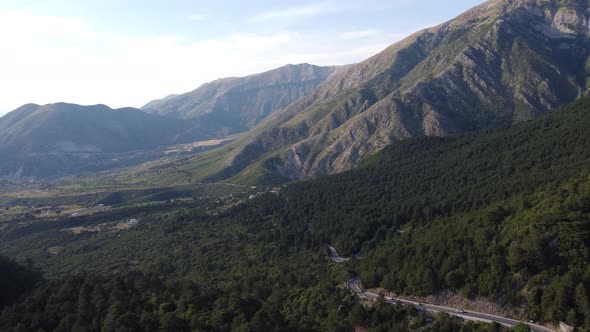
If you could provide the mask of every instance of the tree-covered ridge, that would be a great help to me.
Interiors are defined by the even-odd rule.
[[[576,326],[590,327],[590,308],[588,304],[590,281],[590,232],[590,178],[585,175],[552,188],[547,188],[525,198],[513,198],[480,210],[438,219],[425,224],[414,224],[401,234],[390,230],[383,231],[375,246],[364,258],[361,266],[363,282],[369,287],[380,286],[405,294],[431,294],[443,289],[452,289],[466,296],[483,295],[505,305],[516,306],[525,305],[527,317],[535,320],[556,322],[562,320]]]
[[[291,243],[314,247],[322,243],[331,243],[349,255],[362,249],[362,279],[366,286],[381,286],[405,294],[429,294],[444,289],[454,289],[468,296],[479,295],[487,296],[505,305],[519,305],[526,302],[528,316],[532,319],[551,321],[564,320],[589,327],[590,311],[584,309],[590,286],[589,256],[590,148],[590,99],[584,99],[566,108],[534,121],[521,124],[513,128],[459,137],[418,139],[394,144],[370,160],[360,169],[340,175],[302,182],[288,187],[280,197],[257,201],[260,207],[249,205],[231,213],[256,223],[264,216],[272,215],[271,220],[279,221],[284,231],[292,235]],[[256,210],[259,216],[244,217]]]
[[[381,228],[401,227],[411,222],[421,222],[481,209],[510,198],[527,196],[588,173],[590,164],[590,136],[587,129],[590,124],[590,99],[587,98],[545,117],[507,129],[464,136],[445,138],[424,138],[404,141],[394,144],[375,156],[357,170],[334,176],[319,178],[294,184],[282,191],[283,197],[259,203],[274,207],[284,205],[283,209],[269,207],[285,225],[306,229],[311,223],[312,232],[307,235],[317,243],[332,242],[346,254],[354,253]]]

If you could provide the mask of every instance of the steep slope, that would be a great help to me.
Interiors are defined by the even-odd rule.
[[[206,84],[191,92],[180,95],[173,95],[161,100],[153,101],[141,108],[147,112],[162,115],[166,115],[184,119],[199,119],[199,130],[210,135],[218,137],[247,131],[273,112],[287,105],[297,99],[310,94],[335,71],[335,67],[320,67],[308,64],[286,66],[266,72],[241,78],[224,78]]]
[[[587,304],[590,286],[590,151],[587,147],[590,142],[590,98],[586,97],[565,108],[529,122],[518,124],[510,128],[455,137],[431,137],[410,139],[390,145],[357,169],[337,175],[302,181],[283,189],[277,198],[265,197],[235,212],[236,218],[251,214],[249,221],[295,243],[307,245],[333,244],[342,255],[362,254],[360,270],[364,287],[383,287],[399,294],[428,295],[448,290],[470,297],[485,296],[515,311],[521,318],[553,322],[563,321],[578,327],[590,328],[590,308]],[[269,215],[266,225],[258,224]]]
[[[199,135],[193,131],[190,122],[148,114],[136,109],[127,108],[114,110],[102,105],[88,106],[61,103],[42,106],[28,104],[0,118],[0,177],[60,177],[83,164],[96,162],[95,157],[110,154],[123,153],[190,141]]]
[[[154,100],[149,102],[141,108],[143,110],[151,113],[156,112],[156,113],[158,112],[154,110],[156,110],[164,105],[169,101],[179,96],[178,94],[172,94],[160,99]]]
[[[398,294],[431,295],[447,290],[468,297],[486,297],[501,305],[521,319],[555,323],[562,320],[576,327],[590,328],[590,309],[588,305],[590,278],[590,152],[587,147],[590,142],[590,97],[585,97],[568,107],[507,129],[486,131],[455,137],[424,137],[395,142],[370,158],[360,167],[341,174],[301,181],[282,189],[279,195],[268,195],[228,213],[227,217],[242,221],[247,216],[246,222],[289,242],[306,247],[332,244],[345,256],[362,253],[359,270],[364,287],[382,287]]]
[[[251,135],[235,145],[239,151],[233,153],[228,161],[229,167],[220,173],[223,178],[243,172],[273,173],[289,179],[339,172],[351,168],[361,160],[397,140],[420,136],[441,136],[510,125],[536,116],[568,103],[587,93],[590,86],[590,10],[587,0],[550,1],[546,0],[491,0],[444,24],[421,31],[394,45],[372,58],[334,74],[311,95],[293,103],[260,124]],[[247,170],[254,163],[256,170]]]

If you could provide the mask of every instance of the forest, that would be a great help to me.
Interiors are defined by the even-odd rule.
[[[292,183],[277,193],[265,194],[224,209],[211,209],[215,202],[195,200],[144,211],[154,222],[117,234],[64,235],[55,224],[43,223],[1,230],[1,252],[30,266],[14,267],[12,261],[3,258],[2,288],[18,280],[25,280],[3,304],[0,329],[45,331],[56,330],[96,330],[113,331],[160,330],[247,331],[274,330],[311,331],[336,330],[349,331],[360,325],[371,331],[431,330],[436,331],[491,331],[501,329],[496,325],[466,323],[446,315],[430,316],[414,308],[386,305],[364,306],[342,286],[344,281],[359,274],[365,287],[382,287],[400,294],[421,295],[451,290],[467,297],[483,296],[506,307],[525,307],[527,318],[543,322],[567,322],[582,331],[590,329],[590,218],[590,99],[586,98],[541,118],[505,129],[453,137],[412,139],[391,145],[354,170],[342,174]],[[329,261],[325,245],[333,244],[343,256],[360,253],[363,258],[339,265]],[[64,247],[64,255],[47,257],[43,249],[61,243]],[[113,217],[107,214],[74,222],[90,224]],[[119,210],[117,218],[128,217]],[[12,274],[28,276],[10,279]]]

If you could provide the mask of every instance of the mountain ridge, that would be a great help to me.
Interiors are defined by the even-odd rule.
[[[162,100],[151,101],[141,109],[149,113],[170,116],[183,119],[199,119],[199,130],[209,133],[214,136],[225,136],[248,131],[269,115],[294,101],[311,93],[336,70],[335,66],[323,67],[307,64],[288,65],[268,71],[243,77],[233,77],[221,78],[204,84],[190,92],[178,95],[169,96]]]
[[[45,105],[26,104],[0,118],[0,155],[8,157],[0,164],[0,177],[17,178],[21,177],[52,178],[72,174],[73,169],[65,165],[71,163],[78,166],[84,159],[89,169],[95,169],[90,163],[101,164],[100,170],[109,169],[101,158],[116,159],[120,157],[107,155],[154,149],[169,145],[208,141],[225,142],[246,131],[273,112],[297,99],[310,93],[337,68],[335,67],[321,67],[307,64],[285,66],[267,72],[239,78],[223,78],[206,84],[190,93],[179,95],[170,95],[163,99],[150,102],[141,110],[133,108],[112,109],[105,105],[84,106],[66,103],[57,103]],[[138,159],[132,158],[136,162],[150,160],[143,156]],[[154,158],[159,153],[146,151]],[[89,119],[83,119],[82,112]],[[90,127],[89,122],[96,122]]]
[[[84,106],[66,103],[56,103],[47,105],[27,104],[7,114],[0,119],[0,155],[4,156],[0,162],[0,176],[9,178],[30,177],[36,178],[55,177],[67,174],[66,170],[70,170],[89,162],[97,160],[92,158],[102,154],[115,154],[150,149],[171,144],[191,142],[195,136],[190,122],[148,114],[133,108],[112,109],[105,105]]]
[[[244,172],[257,161],[265,160],[265,168],[290,180],[299,178],[340,172],[351,168],[364,158],[396,140],[419,136],[439,136],[504,126],[529,119],[572,101],[590,90],[590,56],[587,40],[590,36],[589,20],[590,12],[585,1],[571,1],[563,2],[523,0],[517,1],[493,0],[478,6],[441,25],[420,31],[366,60],[331,76],[311,95],[272,115],[241,143],[239,151],[227,159],[229,167],[222,176],[235,175]]]

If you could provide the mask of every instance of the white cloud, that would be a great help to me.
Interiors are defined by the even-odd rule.
[[[348,40],[355,39],[372,37],[377,35],[381,32],[375,29],[365,29],[367,30],[362,30],[345,32],[339,35],[340,40],[341,39]]]
[[[331,6],[324,3],[317,4],[312,4],[304,6],[298,7],[293,7],[263,12],[256,15],[249,20],[252,22],[277,21],[289,20],[289,21],[308,18],[312,17],[328,12],[332,10]]]

